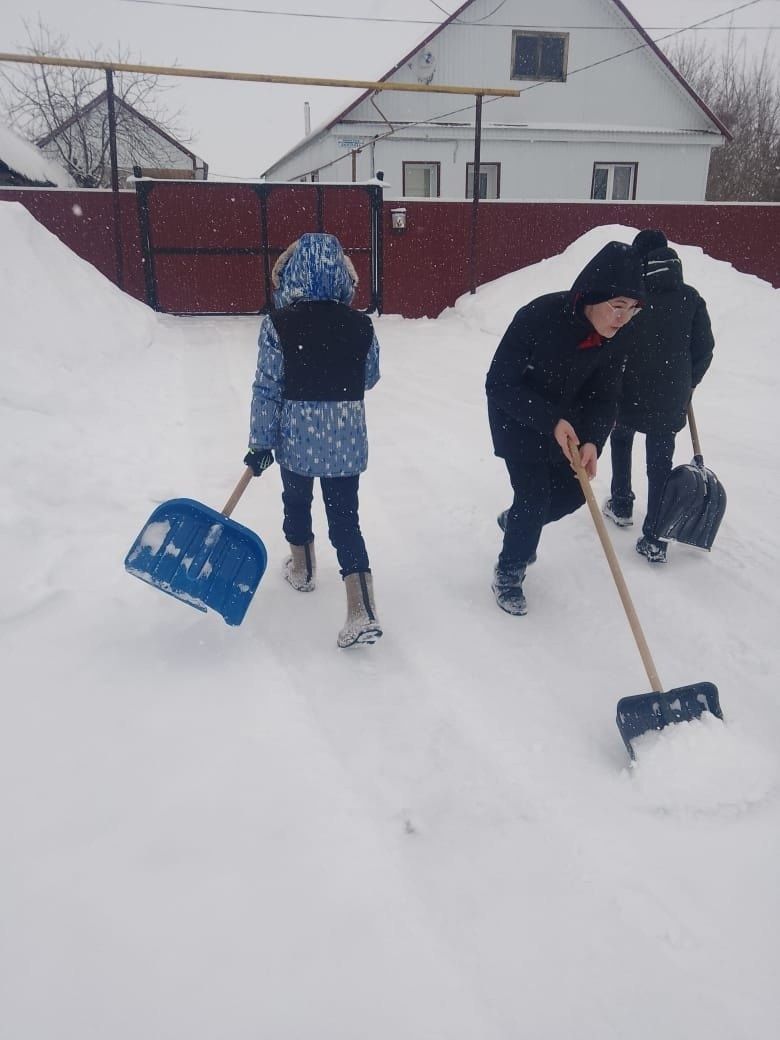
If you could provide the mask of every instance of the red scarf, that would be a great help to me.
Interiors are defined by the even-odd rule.
[[[604,337],[594,330],[577,345],[577,350],[583,350],[599,346],[604,342]]]

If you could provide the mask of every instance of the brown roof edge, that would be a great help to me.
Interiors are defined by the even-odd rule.
[[[611,0],[615,5],[643,38],[647,44],[705,114],[715,125],[728,141],[732,140],[733,136],[728,129],[712,111],[657,45],[647,32],[636,19],[621,0]]]
[[[421,49],[451,23],[457,19],[460,14],[472,4],[475,0],[467,0],[422,40],[418,43],[387,72],[376,81],[383,82],[389,79]],[[363,92],[360,96],[323,128],[321,132],[328,130],[338,123],[351,111],[371,95],[372,91],[370,89]]]
[[[360,94],[357,98],[312,136],[301,140],[264,171],[262,176],[286,159],[291,157],[307,143],[325,133],[343,120],[346,115],[370,96],[373,92],[369,88]],[[448,25],[454,21],[462,12],[472,4],[475,0],[467,0],[441,23],[432,30],[424,39],[419,42],[387,72],[375,81],[382,82],[387,80]]]

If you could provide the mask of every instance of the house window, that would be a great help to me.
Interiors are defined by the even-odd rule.
[[[403,162],[403,195],[410,197],[438,197],[440,193],[440,162]]]
[[[483,199],[496,199],[500,197],[500,163],[480,163],[478,185],[479,197]],[[466,198],[473,199],[474,187],[473,177],[474,163],[467,163],[466,170]]]
[[[594,163],[592,183],[591,198],[602,200],[628,200],[636,198],[636,187],[638,163]]]
[[[569,37],[567,33],[543,33],[514,30],[512,38],[511,79],[546,81],[565,81],[566,75]]]

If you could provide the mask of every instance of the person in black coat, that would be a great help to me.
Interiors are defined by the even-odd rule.
[[[618,414],[618,422],[611,436],[612,477],[611,496],[603,507],[604,514],[621,527],[632,525],[633,495],[631,480],[632,447],[635,431],[645,433],[648,486],[647,511],[636,550],[652,563],[665,562],[667,545],[655,538],[655,524],[665,484],[672,467],[676,433],[685,425],[687,408],[694,388],[698,385],[711,364],[714,342],[706,304],[695,288],[684,283],[681,261],[661,230],[644,230],[635,237],[633,246],[642,258],[648,298],[642,317],[627,332],[629,347]]]
[[[644,302],[641,261],[630,245],[611,241],[585,266],[569,292],[558,292],[537,298],[518,311],[498,346],[487,376],[488,413],[495,454],[504,459],[514,494],[512,506],[498,517],[504,532],[503,546],[494,570],[492,587],[499,607],[513,615],[527,613],[523,586],[527,565],[533,562],[543,526],[580,508],[585,498],[571,466],[571,441],[578,445],[583,466],[591,479],[595,476],[599,454],[614,424],[625,357],[622,331]]]

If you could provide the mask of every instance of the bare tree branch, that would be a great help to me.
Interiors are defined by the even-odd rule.
[[[780,201],[780,80],[768,39],[760,56],[749,58],[743,38],[738,39],[732,28],[723,51],[717,52],[703,42],[694,43],[677,38],[668,56],[704,101],[732,133],[734,139],[712,153],[707,189],[707,199],[722,201]]]
[[[52,66],[18,65],[9,70],[0,67],[0,107],[6,120],[29,139],[38,141],[47,137],[72,120],[66,132],[58,133],[49,146],[52,153],[82,187],[96,187],[107,183],[109,144],[107,105],[90,110],[88,105],[106,89],[105,77],[101,70]],[[123,73],[114,75],[115,96],[150,120],[165,133],[186,145],[192,138],[183,128],[181,111],[170,111],[163,97],[172,87],[161,82],[158,76]],[[117,108],[117,147],[131,166],[166,167],[170,165],[170,150],[164,141],[152,133],[120,104]],[[114,53],[105,53],[98,44],[87,53],[72,50],[66,35],[52,31],[39,17],[35,22],[23,22],[27,40],[19,47],[22,52],[41,55],[70,56],[121,63],[141,62],[128,49],[119,45]]]

